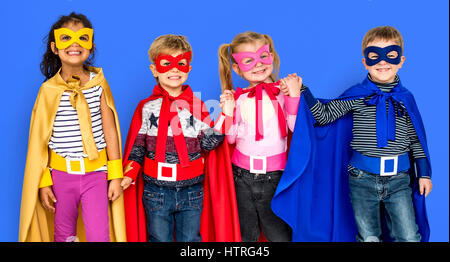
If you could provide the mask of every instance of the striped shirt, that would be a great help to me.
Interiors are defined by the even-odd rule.
[[[317,122],[322,125],[332,122],[351,111],[353,112],[353,138],[351,142],[351,147],[355,150],[367,156],[374,157],[380,157],[394,155],[401,155],[410,151],[415,159],[426,157],[410,118],[407,112],[401,116],[396,114],[395,119],[396,128],[394,141],[389,141],[386,147],[379,148],[377,144],[376,119],[376,105],[371,106],[365,104],[365,100],[371,97],[352,100],[333,100],[325,104],[318,101],[310,108],[313,115]],[[374,82],[383,92],[388,92],[397,85],[399,80],[397,75],[395,81],[389,84],[381,84]],[[311,92],[304,92],[307,96]],[[399,106],[405,108],[401,102]],[[385,105],[389,107],[388,100]],[[369,79],[372,80],[369,74]],[[395,110],[397,111],[397,104]]]
[[[66,91],[62,95],[53,126],[53,131],[50,140],[48,144],[49,148],[59,155],[65,158],[70,157],[78,158],[88,156],[83,151],[82,139],[79,124],[77,112],[72,106],[69,99],[71,92]],[[105,148],[106,144],[102,127],[102,123],[100,105],[100,100],[103,90],[101,86],[97,86],[83,90],[82,91],[87,101],[91,114],[92,130],[95,142],[99,152]],[[107,171],[106,165],[95,171]],[[94,72],[90,72],[90,80],[96,75]]]

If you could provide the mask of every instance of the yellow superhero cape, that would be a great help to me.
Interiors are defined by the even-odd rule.
[[[39,199],[39,186],[41,177],[48,165],[49,157],[49,152],[48,143],[52,134],[53,124],[59,106],[59,102],[64,91],[64,81],[58,72],[55,76],[42,84],[33,108],[30,126],[27,157],[23,183],[19,230],[19,242],[31,241],[34,242],[49,241],[53,241],[54,221],[54,214],[45,210],[42,206]],[[109,204],[110,241],[126,241],[125,221],[123,199],[123,194],[117,199]],[[119,140],[119,145],[121,148],[121,139],[118,115],[114,103],[112,94],[109,86],[104,76],[101,68],[91,67],[87,69],[98,74],[82,87],[82,89],[100,85],[103,89],[107,104],[111,109],[114,115],[117,133]],[[85,240],[84,228],[81,216],[81,212],[79,212],[77,230],[77,235],[81,241]]]

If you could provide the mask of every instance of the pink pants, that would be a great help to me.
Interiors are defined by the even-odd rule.
[[[109,225],[107,189],[108,185],[105,172],[91,172],[84,175],[76,175],[56,170],[52,170],[53,191],[57,200],[55,204],[54,237],[54,242],[69,242],[75,240],[77,224],[79,203],[81,203],[81,211],[85,229],[86,239],[89,242],[109,242]]]

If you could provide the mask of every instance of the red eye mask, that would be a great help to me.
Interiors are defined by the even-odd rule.
[[[189,51],[174,57],[170,55],[165,55],[159,54],[155,60],[155,64],[156,68],[159,73],[164,73],[170,70],[175,67],[179,70],[183,72],[188,73],[189,71],[189,62],[191,58],[191,51]],[[164,59],[170,62],[170,64],[168,65],[161,65],[161,60],[162,60]],[[184,59],[186,59],[186,64],[184,65],[179,65],[179,62]]]

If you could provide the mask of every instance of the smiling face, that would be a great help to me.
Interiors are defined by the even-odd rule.
[[[156,64],[151,64],[150,68],[155,78],[157,78],[160,85],[163,88],[167,91],[173,96],[177,96],[181,91],[182,85],[187,80],[189,73],[192,68],[189,64],[188,58],[183,58],[177,61],[178,67],[176,66],[165,72],[158,72]],[[162,58],[165,55],[169,55],[175,57],[185,54],[185,52],[181,50],[174,50],[166,49],[161,51]],[[161,59],[156,59],[155,63],[159,63],[158,68],[162,68],[171,66],[172,61],[163,58]],[[180,70],[179,67],[188,67],[186,72]]]
[[[92,44],[92,49],[88,50],[89,49],[84,48],[76,42],[73,43],[69,46],[64,49],[57,49],[55,42],[52,42],[51,45],[52,50],[55,54],[59,56],[60,59],[63,66],[72,66],[70,67],[82,66],[87,59],[88,59],[90,54],[94,47],[94,44]],[[70,21],[61,27],[69,29],[76,32],[85,27],[81,22],[76,22]],[[64,43],[70,41],[72,37],[67,34],[59,34],[59,42]],[[79,36],[79,40],[85,42],[93,41],[88,34]]]
[[[253,68],[247,71],[242,71],[236,63],[233,63],[232,68],[236,73],[248,81],[249,81],[251,87],[263,82],[267,83],[272,82],[271,76],[274,67],[273,63],[267,64],[258,61]],[[235,53],[249,52],[256,53],[262,47],[267,44],[265,42],[260,40],[256,40],[248,43],[243,43],[236,47]],[[253,58],[244,58],[239,62],[245,65],[246,64],[250,64],[253,62]],[[267,52],[260,53],[260,58],[264,60],[268,58],[272,54]]]
[[[370,75],[375,82],[382,83],[389,83],[393,82],[398,71],[402,66],[405,60],[405,56],[401,56],[399,64],[392,64],[387,62],[383,60],[371,66],[367,65],[365,57],[362,61],[365,67],[369,72]],[[382,48],[393,45],[397,45],[399,44],[392,40],[377,39],[368,43],[367,47],[373,46]],[[392,51],[387,54],[387,57],[391,59],[395,59],[396,57],[402,55],[394,51]],[[369,59],[377,59],[379,55],[373,52],[371,52],[367,55]]]

